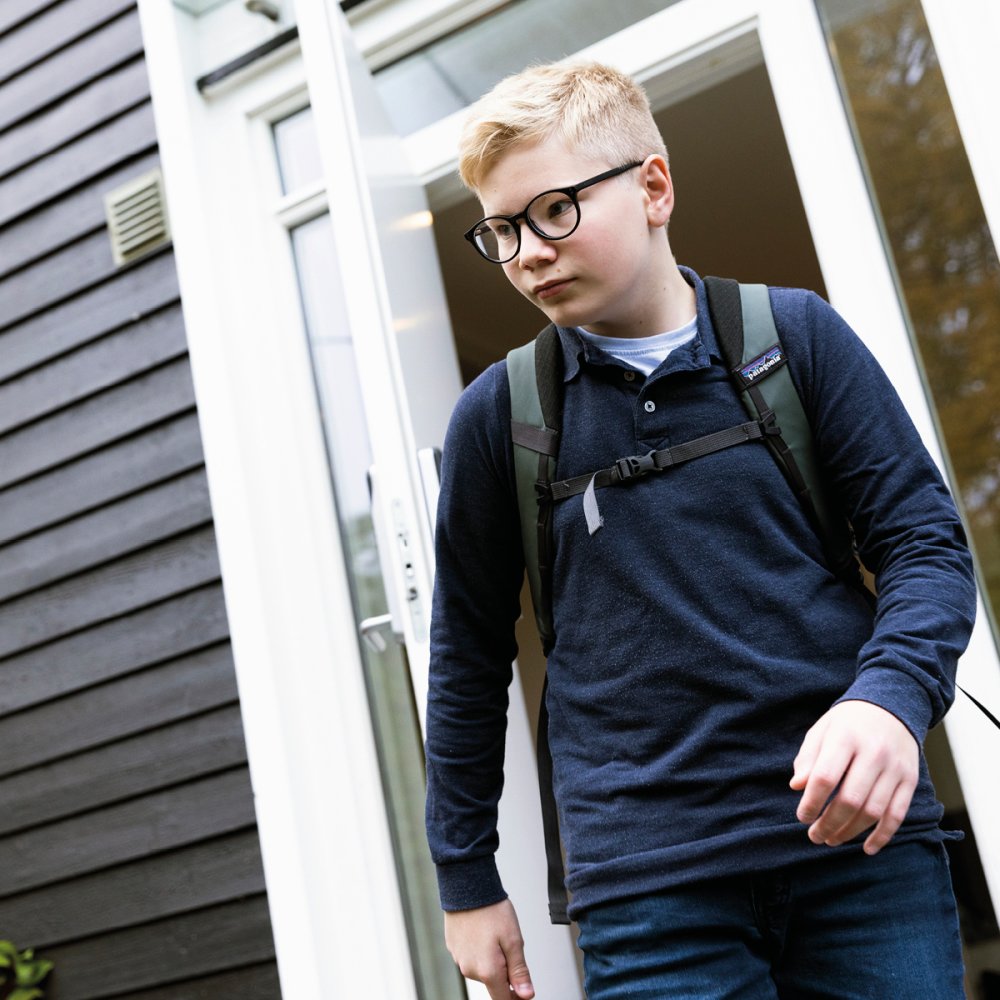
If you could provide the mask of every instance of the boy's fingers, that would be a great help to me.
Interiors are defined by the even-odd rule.
[[[806,734],[800,749],[793,762],[793,776],[790,782],[790,787],[794,790],[800,790],[804,788],[815,759],[819,742],[819,738],[815,727]]]
[[[834,747],[824,746],[809,771],[803,794],[796,812],[799,821],[810,825],[818,818],[831,795],[842,779],[851,761],[851,751],[842,745]]]
[[[535,994],[531,980],[530,973],[526,963],[522,944],[518,942],[511,945],[505,949],[507,962],[507,974],[509,981],[509,986],[517,997],[523,1000],[530,1000]]]
[[[874,855],[888,844],[901,825],[908,811],[913,792],[913,786],[903,781],[897,788],[886,810],[883,814],[876,827],[865,841],[864,849],[867,854]]]
[[[893,774],[879,774],[874,782],[866,775],[863,782],[858,782],[853,775],[855,763],[835,797],[820,818],[809,831],[812,840],[834,846],[847,842],[880,821],[889,807],[898,786],[898,777]]]

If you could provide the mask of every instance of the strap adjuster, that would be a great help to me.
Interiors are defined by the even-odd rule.
[[[613,468],[618,480],[622,482],[642,476],[652,471],[656,471],[658,467],[654,458],[654,452],[651,451],[644,456],[630,456],[618,459]]]
[[[764,435],[779,437],[781,436],[781,430],[776,421],[776,415],[774,411],[769,409],[764,413],[759,422],[762,428]]]

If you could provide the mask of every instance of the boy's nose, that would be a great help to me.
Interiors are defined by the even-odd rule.
[[[519,266],[530,269],[540,262],[549,261],[555,258],[556,252],[553,242],[538,236],[526,223],[521,224],[521,240],[518,258]]]

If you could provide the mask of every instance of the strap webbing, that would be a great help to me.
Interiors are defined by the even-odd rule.
[[[568,896],[565,884],[565,870],[561,847],[558,816],[553,789],[552,761],[548,738],[548,716],[546,699],[548,687],[547,674],[544,679],[538,719],[537,766],[547,867],[547,879],[550,919],[553,924],[568,924]]]
[[[976,705],[995,726],[1000,730],[1000,720],[982,703],[960,685],[955,686],[975,705]]]
[[[558,433],[546,427],[537,427],[511,419],[512,442],[549,457],[555,457],[558,453]]]
[[[584,492],[593,480],[595,488],[603,488],[622,484],[652,472],[662,471],[673,466],[740,444],[764,438],[767,432],[760,421],[741,424],[673,447],[650,452],[642,456],[631,456],[619,459],[609,468],[552,483],[548,494],[552,501],[557,502]]]

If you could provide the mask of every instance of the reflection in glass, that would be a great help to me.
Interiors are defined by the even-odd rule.
[[[610,3],[605,0],[514,0],[495,12],[376,72],[376,87],[393,125],[400,134],[407,135],[471,104],[502,78],[535,62],[546,62],[569,55],[671,5],[678,0],[632,0]]]
[[[327,213],[294,229],[291,233],[301,296],[334,483],[338,515],[357,621],[386,613],[387,605],[372,524],[367,475],[372,461],[352,340],[347,322],[330,217]],[[423,827],[424,776],[421,740],[404,648],[390,640],[378,651],[361,642],[367,686],[417,986],[421,1000],[456,1000],[464,996],[456,968],[444,948],[437,892]]]
[[[309,184],[322,180],[322,169],[311,107],[307,107],[273,124],[272,128],[276,149],[283,194],[287,194]]]
[[[1000,266],[919,0],[817,0],[884,230],[948,460],[970,532],[995,629],[1000,612],[1000,277]]]

